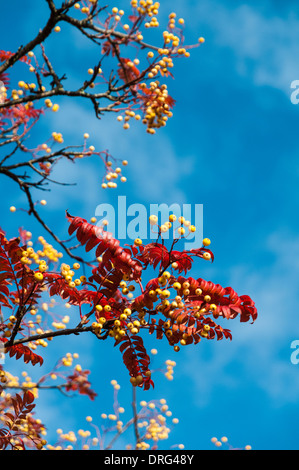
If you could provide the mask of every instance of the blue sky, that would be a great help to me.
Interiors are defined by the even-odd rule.
[[[176,100],[174,116],[156,136],[148,136],[140,124],[125,132],[110,115],[99,122],[85,103],[59,100],[61,110],[46,117],[34,139],[41,139],[55,130],[63,133],[66,139],[80,144],[83,132],[89,131],[95,149],[108,149],[116,158],[128,158],[128,183],[113,193],[106,193],[100,188],[101,166],[97,161],[87,160],[75,165],[63,165],[57,169],[57,178],[78,182],[77,186],[53,188],[52,193],[43,195],[49,203],[43,210],[50,225],[54,223],[62,237],[65,231],[64,209],[89,219],[100,202],[115,203],[117,195],[127,194],[128,203],[184,203],[204,205],[204,236],[211,237],[215,260],[213,265],[198,261],[192,274],[226,286],[230,285],[240,294],[248,294],[255,300],[259,314],[256,324],[239,324],[238,319],[226,324],[233,332],[233,342],[203,342],[196,347],[187,347],[176,354],[161,344],[156,345],[159,352],[152,362],[155,369],[168,358],[176,361],[174,382],[158,376],[155,391],[139,399],[166,398],[170,408],[180,421],[164,448],[181,441],[190,449],[211,449],[210,437],[227,435],[231,444],[241,447],[250,443],[254,449],[298,449],[299,367],[291,363],[291,341],[299,339],[298,302],[299,239],[298,232],[298,138],[299,107],[290,102],[291,82],[299,78],[299,14],[295,1],[222,1],[162,0],[161,15],[166,24],[167,14],[172,11],[185,18],[187,42],[191,44],[200,36],[207,38],[204,46],[194,50],[190,59],[175,64],[175,80],[169,82],[169,90]],[[65,430],[85,427],[84,417],[89,414],[96,416],[109,407],[110,379],[117,379],[121,386],[121,402],[130,404],[126,374],[118,351],[89,337],[81,337],[79,347],[76,338],[49,344],[49,368],[58,352],[79,351],[82,366],[91,369],[94,388],[99,393],[98,402],[90,403],[84,397],[67,400],[49,392],[40,398],[39,407],[42,419],[49,420],[49,436],[58,425]],[[63,26],[61,36],[50,39],[47,51],[61,70],[65,68],[74,83],[91,64],[95,52]],[[14,50],[35,35],[40,21],[46,23],[46,9],[40,1],[21,2],[14,0],[15,34],[1,15],[1,48]],[[9,205],[23,206],[25,202],[10,182],[2,178],[0,184],[4,196],[0,201],[1,224],[12,237],[20,224],[29,228],[37,235],[41,232],[23,213],[9,214]],[[115,1],[113,5],[127,10],[128,1]],[[59,39],[65,40],[64,47],[59,47]],[[82,58],[76,62],[75,53]]]

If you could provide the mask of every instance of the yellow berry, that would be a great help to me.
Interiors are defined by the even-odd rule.
[[[158,217],[154,215],[151,215],[149,218],[149,223],[152,225],[156,225],[157,221],[158,221]]]
[[[43,274],[40,272],[36,272],[34,275],[35,280],[39,281],[39,282],[43,280]]]
[[[163,278],[168,279],[172,276],[171,275],[168,271],[165,271],[162,275]]]
[[[175,282],[172,287],[177,290],[180,290],[181,288],[181,284],[179,282]]]
[[[134,386],[136,386],[137,385],[135,377],[131,377],[130,380],[131,384]]]
[[[46,271],[47,271],[48,268],[46,264],[43,263],[39,265],[39,271],[42,273]]]

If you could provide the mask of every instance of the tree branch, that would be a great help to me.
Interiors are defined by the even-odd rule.
[[[20,339],[16,340],[11,346],[26,343],[33,341],[38,341],[36,340],[42,339],[51,338],[59,336],[65,336],[70,335],[72,334],[77,335],[84,332],[89,332],[93,331],[91,326],[88,327],[82,327],[78,328],[78,327],[70,329],[66,329],[54,331],[47,332],[40,334],[30,336]]]
[[[44,28],[40,31],[36,37],[24,46],[20,46],[17,52],[4,62],[0,67],[0,75],[4,72],[10,67],[16,63],[19,59],[26,55],[29,51],[33,50],[36,46],[44,41],[51,33],[56,24],[60,19],[52,12],[48,21]]]

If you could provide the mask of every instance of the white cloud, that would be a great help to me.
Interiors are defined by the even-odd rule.
[[[242,292],[250,292],[257,306],[259,314],[255,324],[240,324],[237,319],[231,322],[227,322],[224,326],[231,329],[233,336],[232,342],[225,343],[221,342],[207,345],[198,345],[197,355],[188,351],[183,373],[187,375],[193,384],[194,390],[194,399],[196,406],[200,407],[208,405],[214,391],[220,384],[223,390],[228,390],[238,389],[243,381],[247,383],[252,387],[263,391],[274,406],[281,406],[285,404],[297,402],[299,393],[299,381],[298,366],[291,363],[291,341],[299,339],[298,312],[296,306],[299,300],[297,281],[299,277],[298,253],[299,249],[299,239],[296,235],[285,232],[277,232],[268,237],[264,246],[265,250],[269,250],[275,260],[268,266],[259,269],[258,259],[256,272],[252,273],[252,269],[245,266],[237,266],[231,269],[229,275],[230,283],[238,292],[238,287],[242,285]],[[235,373],[235,365],[238,369],[238,374]],[[283,243],[287,250],[281,248]]]
[[[230,48],[236,54],[236,66],[241,74],[252,73],[255,84],[261,86],[265,85],[281,89],[289,93],[290,83],[299,76],[299,70],[297,58],[299,51],[299,19],[291,17],[284,18],[265,16],[255,8],[244,4],[233,10],[221,8],[218,4],[214,18],[215,34],[218,44]]]
[[[83,133],[87,131],[90,135],[90,145],[94,145],[97,151],[107,150],[114,157],[118,159],[127,159],[130,163],[125,173],[128,177],[128,183],[122,187],[125,194],[133,193],[140,198],[137,202],[142,201],[156,203],[166,202],[183,204],[188,202],[186,193],[179,184],[181,178],[193,171],[194,156],[190,155],[177,155],[172,143],[166,134],[161,130],[154,136],[147,135],[145,126],[139,123],[134,123],[129,131],[125,131],[116,120],[116,115],[105,115],[101,121],[97,120],[92,109],[87,110],[78,104],[65,101],[61,107],[61,111],[53,117],[53,126],[74,143],[82,142]],[[72,182],[83,178],[86,183],[86,190],[87,202],[92,203],[93,195],[91,188],[100,187],[100,181],[103,174],[103,167],[101,163],[94,165],[95,159],[89,166],[88,161],[82,166],[80,162],[76,165],[58,163],[55,175],[57,179],[67,180]],[[81,194],[72,191],[71,193],[75,198]],[[99,174],[94,174],[97,166]],[[77,133],[76,142],[73,140]],[[59,198],[58,192],[55,198]],[[100,203],[96,199],[95,204]]]
[[[203,34],[207,37],[205,47],[209,47],[210,60],[219,65],[219,82],[221,78],[221,52],[231,51],[237,73],[248,77],[258,86],[268,86],[279,89],[290,95],[290,85],[292,81],[299,78],[299,64],[297,59],[299,52],[299,18],[290,13],[288,17],[282,17],[274,16],[271,6],[264,9],[240,2],[231,3],[227,5],[216,0],[204,0],[197,2],[190,0],[181,0],[176,2],[175,10],[184,13],[187,27],[196,32],[198,36]],[[173,2],[168,1],[164,4],[165,12],[173,8]]]

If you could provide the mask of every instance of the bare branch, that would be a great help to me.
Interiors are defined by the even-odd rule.
[[[66,329],[54,331],[47,332],[40,334],[29,336],[15,341],[11,344],[9,344],[9,346],[13,346],[15,345],[22,344],[35,341],[42,339],[51,338],[59,336],[63,336],[72,335],[72,334],[77,335],[84,332],[89,332],[93,331],[91,326],[87,327],[86,326],[84,327],[78,327],[70,329]]]
[[[0,66],[0,75],[4,72],[10,67],[15,64],[18,60],[25,56],[29,51],[33,50],[36,46],[44,41],[51,33],[56,24],[59,20],[57,16],[52,13],[47,23],[44,28],[40,31],[36,37],[24,46],[20,46],[17,52],[10,57],[6,62]]]

